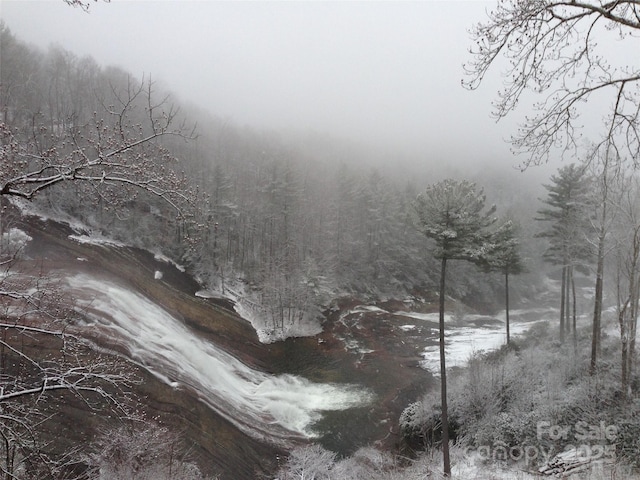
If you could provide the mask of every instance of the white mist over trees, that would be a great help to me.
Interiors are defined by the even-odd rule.
[[[129,377],[113,375],[111,363],[68,363],[67,354],[78,355],[77,339],[63,330],[73,317],[48,279],[13,276],[24,235],[15,229],[6,198],[11,197],[81,222],[89,234],[109,236],[166,255],[188,268],[207,289],[235,298],[264,321],[274,340],[307,331],[323,319],[322,313],[338,295],[369,299],[408,298],[419,301],[438,290],[440,303],[441,403],[445,475],[449,475],[446,366],[444,335],[445,292],[460,301],[483,309],[497,309],[504,295],[509,342],[509,274],[521,274],[528,279],[513,282],[520,298],[541,286],[535,281],[547,274],[560,279],[560,344],[572,326],[575,362],[569,375],[578,375],[577,312],[591,302],[576,294],[576,275],[595,280],[589,373],[598,374],[602,331],[601,316],[607,292],[613,292],[620,337],[620,388],[625,406],[637,395],[635,343],[640,292],[640,236],[637,174],[632,168],[638,162],[638,73],[635,67],[612,66],[593,52],[595,35],[603,21],[622,39],[634,39],[638,15],[636,2],[592,3],[505,1],[474,33],[477,42],[470,86],[474,89],[500,54],[507,53],[513,74],[498,101],[496,115],[499,119],[513,112],[526,91],[551,92],[512,143],[529,156],[523,166],[538,165],[560,152],[582,151],[575,120],[581,101],[610,90],[614,101],[601,134],[584,148],[584,162],[563,167],[550,180],[536,218],[545,224],[538,237],[549,241],[544,256],[552,271],[522,253],[543,249],[529,226],[519,229],[506,219],[497,225],[493,207],[485,210],[485,193],[468,180],[437,180],[451,172],[435,171],[428,175],[394,171],[394,153],[377,154],[334,140],[250,130],[194,109],[183,111],[148,76],[138,79],[121,69],[102,66],[55,46],[44,52],[25,45],[3,25],[0,29],[0,196],[2,211],[0,218],[0,289],[3,329],[12,332],[0,340],[5,387],[0,402],[9,412],[3,420],[5,474],[14,475],[36,451],[42,468],[58,468],[61,460],[48,458],[35,440],[37,423],[46,413],[36,405],[10,403],[17,397],[40,396],[59,389],[109,400],[117,410],[122,404],[108,396],[104,384],[127,395]],[[314,447],[294,451],[284,474],[299,475],[318,470],[328,478],[341,472],[391,470],[389,458],[364,449],[352,460],[338,461],[332,453]],[[498,206],[521,224],[532,223],[534,187],[506,183],[488,194],[501,198]],[[167,468],[148,461],[147,451],[114,463],[107,454],[134,448],[121,430],[103,456],[92,457],[93,463],[113,472],[128,472],[141,457],[150,472]],[[27,334],[49,338],[58,358],[46,367],[30,353],[15,347],[16,337]],[[475,391],[499,410],[510,385],[525,388],[514,371],[509,384],[500,381],[498,392]],[[4,366],[9,356],[28,366],[17,374]],[[448,260],[467,260],[484,268],[477,269],[460,265],[448,270]],[[52,322],[32,325],[34,311]],[[180,467],[195,477],[198,472],[187,462]],[[497,185],[502,174],[483,174]],[[142,434],[155,441],[159,433],[152,430]],[[582,21],[593,28],[583,37]],[[185,119],[199,120],[195,131]],[[432,184],[423,194],[418,194],[423,184]],[[357,461],[371,462],[369,470]]]
[[[582,211],[571,217],[570,210],[581,201],[560,196],[560,178],[556,177],[556,187],[549,187],[550,197],[547,203],[557,210],[542,210],[542,219],[557,219],[554,230],[544,234],[555,240],[547,255],[556,257],[554,261],[563,265],[561,315],[568,311],[568,293],[573,281],[573,269],[589,252],[596,257],[596,277],[590,372],[595,374],[600,339],[604,289],[605,258],[610,248],[611,221],[617,215],[615,183],[627,168],[637,168],[640,155],[640,67],[637,63],[637,35],[640,30],[640,10],[637,1],[590,1],[581,2],[505,0],[489,13],[488,19],[477,24],[471,32],[475,43],[471,50],[473,58],[465,67],[470,77],[463,83],[469,88],[476,89],[490,70],[506,58],[506,77],[494,108],[495,118],[502,119],[516,113],[521,102],[533,103],[534,113],[527,115],[511,141],[515,151],[527,154],[522,168],[543,163],[556,156],[578,155],[592,171],[597,192],[593,199],[595,215],[591,221],[596,235],[588,235],[578,223],[587,221]],[[574,240],[585,235],[595,247],[591,253]],[[606,112],[599,119],[594,119],[590,111]],[[566,168],[562,173],[569,179],[571,171]],[[622,337],[627,336],[622,322]],[[561,339],[564,332],[561,318]],[[573,241],[568,238],[572,231]]]
[[[35,161],[60,169],[54,177],[41,176],[43,180],[60,181],[36,203],[58,207],[78,217],[97,232],[111,235],[138,246],[153,248],[160,243],[166,255],[193,268],[202,280],[223,292],[241,278],[254,289],[248,300],[264,309],[260,313],[277,329],[288,329],[305,317],[318,318],[313,306],[322,304],[337,291],[388,295],[413,289],[417,285],[429,287],[432,280],[423,273],[433,269],[433,260],[422,253],[422,242],[407,213],[425,174],[400,173],[391,167],[397,160],[392,153],[376,153],[330,139],[299,136],[294,138],[237,127],[227,121],[195,111],[179,110],[149,77],[139,80],[119,69],[99,67],[91,58],[80,58],[56,46],[43,53],[25,46],[4,26],[2,83],[12,87],[2,90],[7,161],[34,155],[27,185],[35,185]],[[480,290],[497,287],[497,282],[478,281],[481,275],[452,278],[451,289],[470,297]],[[125,175],[114,167],[115,154],[136,166]],[[6,191],[23,177],[2,171]],[[75,141],[85,141],[87,159],[76,158]],[[184,127],[184,117],[198,124],[196,131]],[[147,144],[126,148],[133,141],[148,140]],[[133,188],[118,189],[116,182]],[[158,243],[156,227],[163,233]],[[367,166],[373,164],[386,165],[377,169]],[[76,181],[61,185],[74,176]],[[17,142],[25,137],[31,143]],[[121,130],[127,137],[117,138]]]

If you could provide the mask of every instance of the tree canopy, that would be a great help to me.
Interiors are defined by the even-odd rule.
[[[549,239],[549,246],[544,256],[545,260],[552,264],[564,266],[570,264],[585,269],[585,265],[592,255],[590,244],[587,240],[590,227],[589,220],[590,202],[589,195],[591,188],[590,178],[586,174],[585,167],[571,164],[559,169],[558,174],[552,175],[550,184],[544,185],[549,194],[542,201],[545,206],[539,210],[537,220],[544,222],[548,227],[537,236]]]
[[[414,208],[417,215],[417,227],[426,236],[435,241],[434,257],[475,261],[480,259],[487,250],[489,238],[488,228],[496,222],[494,215],[496,209],[494,205],[485,211],[486,197],[482,189],[477,189],[475,184],[465,180],[459,181],[451,179],[447,179],[430,186],[415,199]]]

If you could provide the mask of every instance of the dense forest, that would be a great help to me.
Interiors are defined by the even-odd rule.
[[[108,367],[75,377],[64,353],[58,363],[66,373],[52,375],[33,355],[11,344],[16,325],[34,335],[47,335],[64,344],[64,330],[35,322],[33,311],[58,320],[75,317],[77,309],[57,305],[62,295],[40,278],[33,283],[13,280],[26,234],[18,230],[25,211],[70,224],[79,237],[120,242],[165,258],[197,280],[202,295],[231,300],[268,343],[319,332],[338,299],[356,299],[374,304],[390,301],[431,307],[440,299],[440,348],[444,360],[444,301],[452,301],[448,310],[506,315],[507,345],[496,352],[473,355],[467,368],[456,372],[450,383],[450,417],[448,421],[446,387],[439,401],[431,392],[407,406],[398,422],[402,437],[398,458],[368,447],[342,459],[317,444],[294,450],[278,472],[284,478],[416,478],[432,467],[415,452],[451,442],[458,449],[500,444],[508,450],[529,443],[541,446],[540,421],[550,419],[558,425],[597,425],[601,418],[625,430],[616,445],[618,457],[635,467],[638,461],[636,338],[640,283],[640,187],[634,162],[605,142],[595,145],[590,154],[544,169],[531,161],[522,172],[511,167],[509,158],[492,167],[474,164],[464,173],[447,166],[447,158],[411,158],[311,131],[273,132],[244,127],[181,102],[149,75],[140,78],[117,67],[102,66],[89,56],[81,58],[57,45],[43,51],[22,42],[5,24],[0,24],[0,201],[0,293],[2,297],[2,379],[10,378],[0,393],[3,478],[64,478],[51,466],[30,475],[19,468],[34,428],[29,424],[15,447],[8,432],[26,410],[11,400],[64,387],[97,393],[110,400],[126,383]],[[543,304],[555,307],[548,328],[538,325],[522,338],[509,339],[509,308],[534,308]],[[6,363],[16,356],[36,371],[36,382],[22,381]],[[167,430],[147,430],[140,435],[150,444],[174,435]],[[104,456],[82,460],[110,479]],[[179,478],[199,478],[197,466],[183,462]],[[443,451],[446,476],[451,473],[448,446]],[[133,450],[122,431],[117,448]],[[106,383],[107,387],[86,387],[86,380]],[[442,362],[441,385],[446,385],[446,370]]]
[[[414,225],[410,206],[423,186],[452,174],[446,167],[432,167],[432,172],[402,171],[403,161],[342,140],[301,132],[282,134],[255,131],[236,126],[195,109],[182,108],[150,78],[139,79],[115,67],[101,67],[90,58],[79,58],[57,46],[42,53],[25,45],[3,26],[3,112],[5,135],[28,140],[34,149],[70,156],[70,147],[80,139],[90,144],[104,131],[102,141],[120,144],[119,132],[127,128],[127,135],[138,134],[133,129],[152,129],[151,108],[168,125],[156,145],[159,154],[137,168],[156,173],[173,171],[173,176],[147,190],[104,182],[60,182],[32,199],[44,208],[65,213],[84,223],[95,234],[108,236],[138,246],[156,250],[162,244],[162,253],[191,269],[208,287],[219,290],[245,288],[242,294],[280,329],[289,329],[306,316],[309,321],[338,292],[380,296],[419,295],[437,285],[437,276],[427,273],[437,268],[418,229]],[[508,167],[507,173],[482,171],[475,179],[502,212],[514,218],[531,219],[539,186]],[[500,280],[475,273],[475,269],[459,266],[466,274],[456,275],[450,286],[452,295],[491,306],[499,305]],[[446,165],[446,159],[423,159],[425,163]],[[535,244],[525,256],[536,263]],[[534,228],[522,233],[532,236]],[[99,177],[103,169],[94,168]]]

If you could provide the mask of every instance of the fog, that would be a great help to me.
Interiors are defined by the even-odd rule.
[[[192,103],[235,124],[279,130],[313,131],[349,139],[381,150],[402,152],[433,162],[452,162],[462,166],[488,159],[510,166],[517,163],[504,140],[516,129],[512,123],[497,123],[490,117],[491,103],[500,84],[499,70],[478,91],[470,92],[462,88],[463,63],[469,60],[469,27],[484,18],[494,2],[473,1],[373,2],[295,2],[119,1],[91,3],[89,13],[66,5],[62,0],[40,1],[1,0],[1,18],[19,39],[43,48],[55,43],[81,56],[90,55],[101,65],[118,65],[139,77],[151,75],[175,94],[180,101]]]

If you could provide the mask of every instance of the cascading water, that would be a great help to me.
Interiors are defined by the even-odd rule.
[[[177,388],[183,385],[196,391],[207,405],[246,433],[258,438],[280,443],[296,437],[313,437],[312,425],[322,417],[322,412],[340,410],[366,405],[371,399],[371,394],[364,389],[351,385],[325,384],[314,383],[300,377],[291,375],[270,375],[251,368],[215,345],[194,335],[184,324],[147,298],[111,282],[106,282],[88,275],[76,275],[69,278],[68,282],[84,313],[99,329],[101,333],[127,350],[131,359],[167,383]]]

